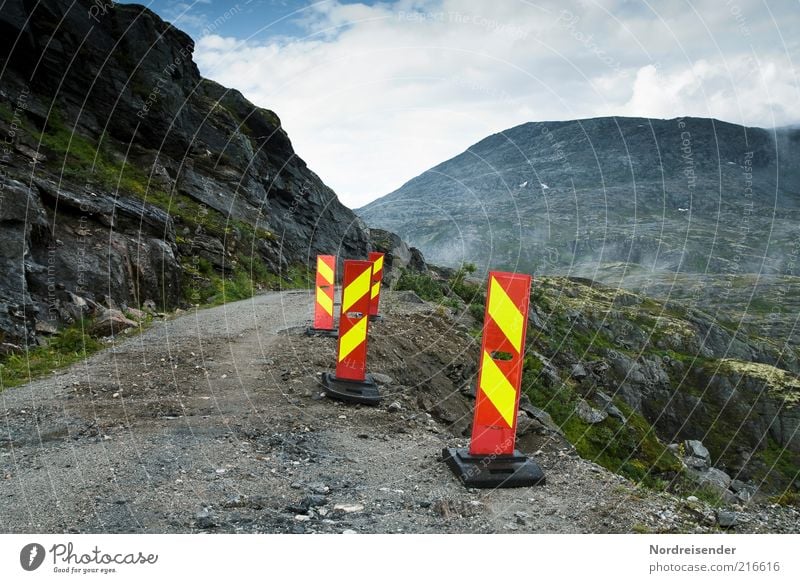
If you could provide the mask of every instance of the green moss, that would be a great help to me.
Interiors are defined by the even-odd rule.
[[[795,483],[800,472],[800,453],[791,451],[781,446],[773,439],[769,437],[765,448],[755,452],[751,459],[751,465],[754,458],[762,463],[754,465],[757,469],[754,473],[754,478],[759,482],[763,482],[771,491],[781,490],[798,493]]]
[[[770,498],[770,502],[784,506],[792,506],[800,508],[800,493],[791,491],[785,491],[777,496]]]
[[[681,463],[656,436],[654,428],[641,416],[619,400],[614,401],[627,420],[625,424],[610,416],[600,423],[587,424],[574,413],[580,397],[567,382],[554,389],[545,388],[540,378],[541,364],[535,357],[527,357],[523,378],[523,389],[533,404],[545,410],[562,429],[568,441],[573,444],[580,455],[606,468],[652,488],[664,489],[666,483],[658,476],[681,472]]]
[[[63,330],[51,339],[48,345],[30,348],[24,353],[10,355],[0,359],[0,390],[27,383],[36,378],[49,374],[54,370],[82,360],[102,347],[100,343],[86,333],[87,322],[81,321]]]

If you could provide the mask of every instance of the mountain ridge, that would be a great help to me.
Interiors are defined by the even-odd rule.
[[[721,285],[728,278],[750,274],[763,276],[765,288],[752,288],[756,295],[775,296],[781,284],[777,279],[800,276],[793,260],[797,243],[794,228],[800,217],[800,130],[751,128],[722,121],[690,117],[661,120],[603,117],[576,121],[530,122],[493,134],[412,179],[397,190],[355,211],[370,225],[392,230],[421,250],[432,263],[456,267],[464,263],[548,275],[573,275],[638,290],[652,287],[666,292],[665,299],[687,300],[692,296],[685,287],[673,290],[668,283],[691,273],[715,277]],[[707,308],[714,299],[700,290],[700,306]],[[743,296],[737,299],[737,311],[748,307]]]

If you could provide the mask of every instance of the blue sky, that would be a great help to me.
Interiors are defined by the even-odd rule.
[[[238,38],[256,41],[278,36],[303,36],[303,27],[297,24],[298,13],[312,4],[305,0],[250,0],[221,2],[216,0],[197,0],[193,1],[169,0],[156,0],[151,2],[134,2],[146,6],[194,37],[198,37],[219,18],[225,18],[225,13],[235,13],[214,31]]]
[[[195,60],[203,75],[242,92],[251,102],[277,112],[297,151],[348,206],[357,207],[391,191],[428,168],[460,152],[483,137],[524,122],[615,115],[669,118],[686,115],[709,116],[741,124],[769,127],[800,123],[800,34],[800,5],[795,1],[737,0],[640,0],[387,0],[383,2],[276,0],[245,0],[237,2],[156,0],[148,6],[196,39]]]

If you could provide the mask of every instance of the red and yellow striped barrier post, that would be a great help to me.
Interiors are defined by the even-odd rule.
[[[380,292],[383,277],[384,253],[378,252],[370,252],[368,256],[370,261],[373,263],[373,268],[371,282],[369,316],[372,321],[378,319],[379,315]]]
[[[332,255],[317,255],[317,266],[315,286],[315,299],[313,331],[335,331],[334,320],[334,300],[336,257]]]
[[[373,263],[369,261],[346,260],[344,264],[344,276],[342,286],[342,302],[339,326],[339,336],[337,352],[337,362],[335,375],[324,373],[322,381],[328,396],[344,401],[367,404],[378,404],[380,400],[377,386],[370,375],[366,374],[366,361],[371,284]]]
[[[517,273],[489,272],[488,286],[471,441],[468,449],[448,448],[444,450],[444,459],[465,484],[472,487],[511,487],[532,485],[543,481],[544,477],[539,467],[515,449],[516,424],[522,376],[531,282],[531,276]]]

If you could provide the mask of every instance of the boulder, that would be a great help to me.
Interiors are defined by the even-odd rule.
[[[584,379],[589,375],[585,367],[580,363],[574,363],[571,367],[570,377],[574,379],[580,381]]]
[[[384,262],[383,281],[389,286],[400,277],[401,269],[409,269],[415,271],[425,271],[426,267],[421,252],[415,249],[411,249],[397,234],[381,229],[369,229],[369,243],[372,250],[384,253]]]
[[[591,424],[597,424],[602,422],[610,415],[605,411],[599,410],[592,407],[584,400],[580,400],[576,406],[575,412],[578,417],[585,422]]]
[[[706,463],[710,462],[710,454],[707,448],[698,440],[686,440],[684,443],[687,457],[694,457],[705,461]]]
[[[690,468],[687,469],[687,475],[700,486],[708,486],[720,492],[729,492],[729,488],[732,480],[728,474],[721,470],[712,467],[701,471]]]
[[[137,323],[125,317],[123,313],[118,310],[111,309],[107,309],[100,312],[94,321],[89,325],[89,334],[96,337],[104,337],[116,335],[127,329],[138,327]]]
[[[594,401],[601,409],[603,411],[607,412],[609,416],[618,420],[624,424],[627,420],[621,410],[613,404],[613,399],[604,392],[597,390],[594,394]]]
[[[545,431],[564,436],[563,430],[557,425],[549,414],[543,410],[531,404],[530,399],[525,395],[520,396],[519,410],[526,413],[529,417],[537,422]]]

